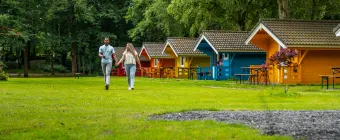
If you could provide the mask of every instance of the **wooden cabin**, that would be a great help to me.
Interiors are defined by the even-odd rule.
[[[220,31],[208,30],[202,32],[195,46],[194,51],[200,51],[206,54],[210,57],[210,66],[207,68],[202,68],[204,72],[211,71],[211,76],[207,79],[222,80],[226,80],[232,78],[236,74],[240,74],[244,73],[244,69],[241,67],[250,67],[250,65],[259,65],[265,62],[266,55],[263,50],[253,45],[246,45],[244,42],[247,36],[247,32],[234,32]],[[243,80],[250,78],[248,76],[244,76]]]
[[[141,62],[141,66],[144,67],[150,67],[151,66],[151,62],[150,61],[147,57],[143,56],[139,56],[139,58]],[[135,47],[136,50],[139,55],[142,47]]]
[[[165,53],[171,56],[174,60],[175,65],[174,65],[173,69],[175,73],[174,77],[181,78],[185,78],[196,79],[197,77],[197,68],[200,67],[208,67],[210,62],[210,60],[209,56],[199,51],[194,51],[194,47],[197,40],[196,38],[173,37],[168,37],[167,40],[163,50],[162,53]]]
[[[269,80],[274,83],[309,84],[321,83],[321,79],[318,75],[332,75],[332,67],[340,66],[340,38],[335,36],[333,30],[339,28],[340,21],[304,20],[293,20],[285,19],[287,20],[271,19],[263,19],[257,24],[247,37],[246,44],[254,44],[258,47],[266,51],[267,53],[266,57],[267,59],[281,48],[289,48],[294,49],[298,52],[298,56],[293,60],[298,65],[294,68],[288,68],[287,79],[284,78],[283,71],[282,69],[272,68],[269,72]]]
[[[142,73],[144,77],[145,76],[155,78],[161,78],[166,77],[170,78],[173,74],[169,73],[167,73],[165,68],[174,67],[175,65],[175,59],[169,55],[167,54],[162,54],[162,51],[164,47],[164,43],[162,42],[144,42],[140,51],[139,56],[143,56],[149,59],[150,61],[150,67],[148,67],[144,68]]]

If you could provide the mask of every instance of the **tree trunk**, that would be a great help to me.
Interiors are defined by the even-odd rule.
[[[50,63],[51,71],[51,75],[54,76],[55,75],[54,70],[54,57],[53,52],[51,56],[50,54]]]
[[[1,51],[5,50],[3,48],[5,47],[1,47],[5,45],[0,44],[0,45],[0,63],[2,60],[2,55],[5,54]]]
[[[279,17],[280,19],[284,19],[289,18],[289,0],[277,0],[278,5],[279,9]]]
[[[81,72],[81,59],[77,48],[77,72]]]
[[[72,54],[72,76],[75,76],[75,74],[77,70],[77,45],[75,41],[73,41],[72,44],[72,52],[71,50]]]
[[[21,50],[17,49],[14,51],[16,52],[16,56],[17,60],[16,59],[18,66],[17,68],[20,69],[22,68],[22,59],[23,55],[22,54],[22,50],[20,49]]]
[[[85,61],[84,56],[80,58],[83,58],[81,59],[82,61],[82,66],[83,70],[82,68],[82,73],[85,74]]]
[[[61,59],[60,57],[62,65],[65,66],[70,66],[68,65],[67,64],[67,53],[62,53],[61,55]]]
[[[36,46],[34,45],[32,49],[32,53],[30,53],[30,60],[36,60],[37,59],[36,50]]]
[[[315,0],[312,0],[312,4],[311,13],[311,20],[315,20],[315,14],[316,4]]]
[[[28,77],[28,62],[29,64],[28,57],[28,51],[30,43],[30,42],[29,40],[26,44],[25,48],[24,49],[24,77]]]
[[[91,61],[88,68],[88,74],[91,75],[91,74],[92,66],[91,68],[92,64]]]
[[[31,43],[28,45],[27,52],[27,58],[28,64],[27,62],[28,68],[29,69],[31,69],[30,64],[31,63],[29,63],[31,59],[30,60],[31,49],[30,51],[32,43],[31,45]]]

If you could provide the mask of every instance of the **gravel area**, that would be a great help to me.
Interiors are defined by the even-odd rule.
[[[264,134],[271,135],[277,134],[282,135],[292,136],[297,139],[338,139],[340,140],[340,110],[338,111],[195,111],[175,113],[156,115],[150,116],[150,119],[175,120],[181,121],[190,120],[214,120],[223,122],[231,124],[243,124],[250,127],[260,129]]]

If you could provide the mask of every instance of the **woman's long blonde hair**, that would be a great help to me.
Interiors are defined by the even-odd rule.
[[[127,43],[126,47],[125,52],[129,52],[128,51],[133,54],[135,53],[133,52],[137,52],[136,51],[132,43]],[[129,48],[129,49],[128,50],[128,48]]]

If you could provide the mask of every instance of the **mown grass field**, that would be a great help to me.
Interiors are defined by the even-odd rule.
[[[291,86],[288,93],[284,94],[282,86],[266,86],[260,85],[236,84],[232,81],[198,81],[167,79],[157,79],[137,78],[134,91],[128,91],[125,78],[112,77],[109,91],[104,90],[104,85],[101,77],[86,77],[81,79],[71,78],[13,78],[6,82],[0,82],[0,139],[291,139],[291,137],[281,136],[271,136],[261,135],[261,131],[237,124],[228,124],[212,121],[163,121],[149,120],[148,115],[191,110],[336,110],[340,109],[340,90],[321,90],[321,86]]]

